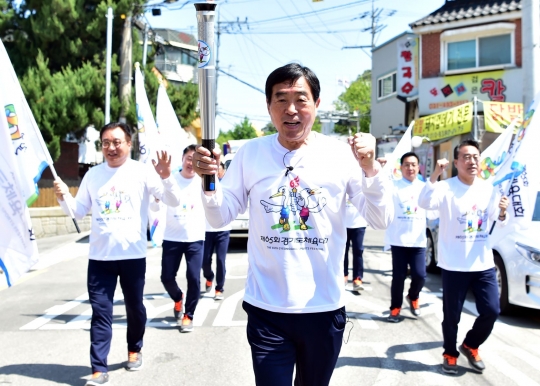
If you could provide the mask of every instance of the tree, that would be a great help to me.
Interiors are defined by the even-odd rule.
[[[339,96],[337,101],[333,103],[338,111],[345,111],[352,115],[356,111],[360,119],[360,126],[361,132],[369,132],[369,127],[371,120],[371,70],[366,70],[363,74],[359,75],[357,79]],[[356,123],[351,120],[347,122],[340,122],[335,125],[335,132],[342,134],[348,134],[349,127],[356,131]],[[349,126],[351,121],[354,127]]]
[[[234,129],[226,132],[221,132],[216,140],[216,141],[221,147],[225,143],[230,140],[246,139],[255,138],[257,137],[257,133],[255,129],[247,117],[240,123],[235,125]]]

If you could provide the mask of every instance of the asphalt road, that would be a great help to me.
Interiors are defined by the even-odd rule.
[[[398,324],[386,323],[390,296],[391,264],[390,254],[382,251],[382,233],[368,230],[365,241],[365,290],[358,293],[352,292],[349,283],[347,309],[350,321],[346,330],[345,339],[331,385],[540,385],[540,311],[522,309],[512,316],[501,316],[491,336],[480,351],[487,367],[483,375],[470,370],[464,358],[459,359],[459,372],[457,376],[447,376],[440,371],[442,356],[442,337],[440,325],[442,318],[440,275],[430,274],[421,297],[422,317],[415,319],[406,308],[402,312],[403,320]],[[12,288],[0,287],[0,385],[83,385],[90,373],[89,360],[89,325],[91,313],[86,294],[87,239],[72,235],[38,241],[42,261]],[[161,249],[148,249],[146,299],[148,322],[143,350],[144,368],[139,372],[128,372],[123,369],[127,356],[125,340],[125,313],[120,290],[116,292],[113,340],[109,360],[111,385],[253,385],[250,352],[245,333],[246,316],[241,307],[247,265],[246,240],[235,240],[231,245],[227,259],[226,298],[222,301],[214,301],[211,293],[202,295],[195,316],[193,333],[180,334],[172,314],[172,304],[159,281]],[[471,297],[463,314],[458,337],[460,342],[473,322],[476,310]],[[180,283],[185,287],[185,264],[181,265]]]

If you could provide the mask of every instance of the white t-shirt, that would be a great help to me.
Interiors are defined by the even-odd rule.
[[[438,209],[440,217],[438,236],[438,266],[444,269],[452,271],[470,272],[483,271],[494,267],[493,253],[487,244],[488,237],[491,226],[491,221],[496,220],[499,214],[498,203],[491,184],[479,178],[475,178],[473,185],[467,185],[461,182],[456,176],[447,180],[439,181],[434,184],[428,181],[420,194],[419,205],[426,209]],[[497,226],[504,226],[508,221],[497,221]]]
[[[346,228],[353,229],[359,228],[367,226],[367,223],[358,210],[350,201],[347,197],[346,205],[346,209],[345,224]]]
[[[394,219],[385,232],[385,248],[389,248],[389,246],[414,247],[426,248],[426,240],[426,219],[427,211],[419,206],[418,201],[420,193],[424,187],[425,183],[417,179],[412,182],[403,177],[402,179],[393,181],[394,187],[393,191]]]
[[[230,231],[232,228],[231,224],[226,225],[220,228],[214,228],[210,225],[206,219],[205,218],[206,224],[206,232],[215,232],[226,231]]]
[[[152,167],[129,158],[121,167],[111,168],[105,163],[95,166],[88,171],[82,181],[75,199],[71,195],[66,197],[64,201],[59,201],[65,213],[69,215],[67,204],[71,207],[77,219],[81,219],[91,210],[92,218],[89,255],[89,259],[106,261],[145,258],[147,249],[147,238],[148,210],[150,197],[155,196],[171,207],[180,203],[180,192],[176,183],[170,178],[162,180]]]
[[[206,223],[205,214],[200,195],[201,189],[201,178],[197,175],[189,179],[183,177],[180,172],[174,172],[174,178],[180,188],[180,194],[181,202],[178,207],[167,207],[166,226],[163,238],[164,240],[182,242],[191,242],[205,240],[205,235]]]
[[[334,310],[345,305],[343,282],[343,258],[346,239],[346,229],[344,221],[346,209],[346,193],[369,225],[376,229],[385,229],[393,215],[390,194],[390,181],[379,172],[375,177],[365,178],[348,144],[336,140],[317,133],[312,133],[308,145],[294,151],[289,151],[278,142],[276,134],[251,140],[241,147],[229,166],[226,176],[216,187],[216,193],[211,196],[202,195],[208,221],[216,228],[229,223],[247,208],[249,196],[249,218],[248,259],[249,263],[244,300],[257,307],[274,312],[291,313],[308,313]],[[294,167],[286,177],[286,166]]]

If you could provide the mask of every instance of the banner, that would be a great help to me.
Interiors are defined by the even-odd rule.
[[[2,119],[7,119],[8,131],[10,135],[10,141],[13,147],[11,152],[15,154],[15,160],[19,174],[20,188],[27,206],[31,205],[37,198],[39,193],[37,185],[44,169],[53,163],[36,122],[25,98],[13,67],[4,46],[0,40],[0,83],[0,90],[9,90],[9,92],[3,92],[3,99],[2,104],[3,110]]]
[[[523,124],[519,129],[509,149],[508,154],[495,176],[493,183],[500,194],[506,194],[511,202],[507,212],[509,216],[509,228],[527,229],[531,222],[538,191],[540,187],[540,168],[538,168],[538,145],[540,141],[540,114],[536,113],[540,104],[540,92],[535,97],[524,118]]]
[[[411,141],[412,137],[412,129],[415,123],[413,120],[405,132],[397,145],[391,155],[386,157],[387,162],[382,170],[387,173],[395,180],[399,180],[402,178],[401,167],[401,163],[400,163],[402,155],[406,153],[411,151],[412,147]]]
[[[418,71],[418,38],[405,37],[397,42],[398,53],[397,64],[398,62],[397,71],[397,95],[403,97],[409,97],[418,95]]]
[[[492,183],[507,157],[510,144],[512,140],[513,133],[517,123],[517,120],[513,120],[510,124],[508,128],[486,149],[481,153],[480,168],[478,173],[479,177]]]
[[[135,64],[135,90],[136,104],[137,120],[140,160],[145,163],[150,162],[158,149],[158,135],[159,135],[150,106],[144,85],[144,81],[138,63]]]
[[[24,177],[19,168],[16,156],[13,151],[10,135],[12,132],[5,114],[0,114],[0,230],[0,269],[4,272],[0,277],[5,277],[8,286],[12,285],[15,281],[32,267],[38,260],[37,246],[32,228],[29,210],[25,203],[26,199],[22,191],[19,177]],[[5,104],[5,94],[0,94],[0,103]],[[10,67],[1,67],[5,69]]]
[[[427,116],[417,119],[414,126],[413,135],[426,137],[433,141],[466,133],[472,131],[473,111],[473,103],[471,102],[437,114]]]
[[[484,110],[485,130],[489,132],[501,133],[505,132],[505,130],[510,124],[512,120],[516,119],[516,133],[518,128],[522,126],[523,116],[523,103],[491,102],[481,101],[484,106]]]

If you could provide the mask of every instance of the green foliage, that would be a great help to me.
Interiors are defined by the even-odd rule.
[[[277,133],[277,129],[275,127],[272,122],[268,122],[262,129],[262,131],[264,135],[269,135]]]
[[[371,120],[370,114],[371,114],[371,70],[367,70],[360,76],[348,87],[346,91],[342,93],[334,104],[338,111],[346,111],[352,114],[356,111],[360,116],[360,132],[369,132],[369,127]],[[352,132],[356,132],[356,122],[352,121],[347,122],[340,122],[335,125],[334,132],[347,135],[350,127]]]
[[[226,132],[221,132],[216,139],[216,141],[221,147],[225,143],[230,140],[249,139],[257,137],[257,133],[255,129],[247,117],[240,123],[235,125],[234,129]]]

